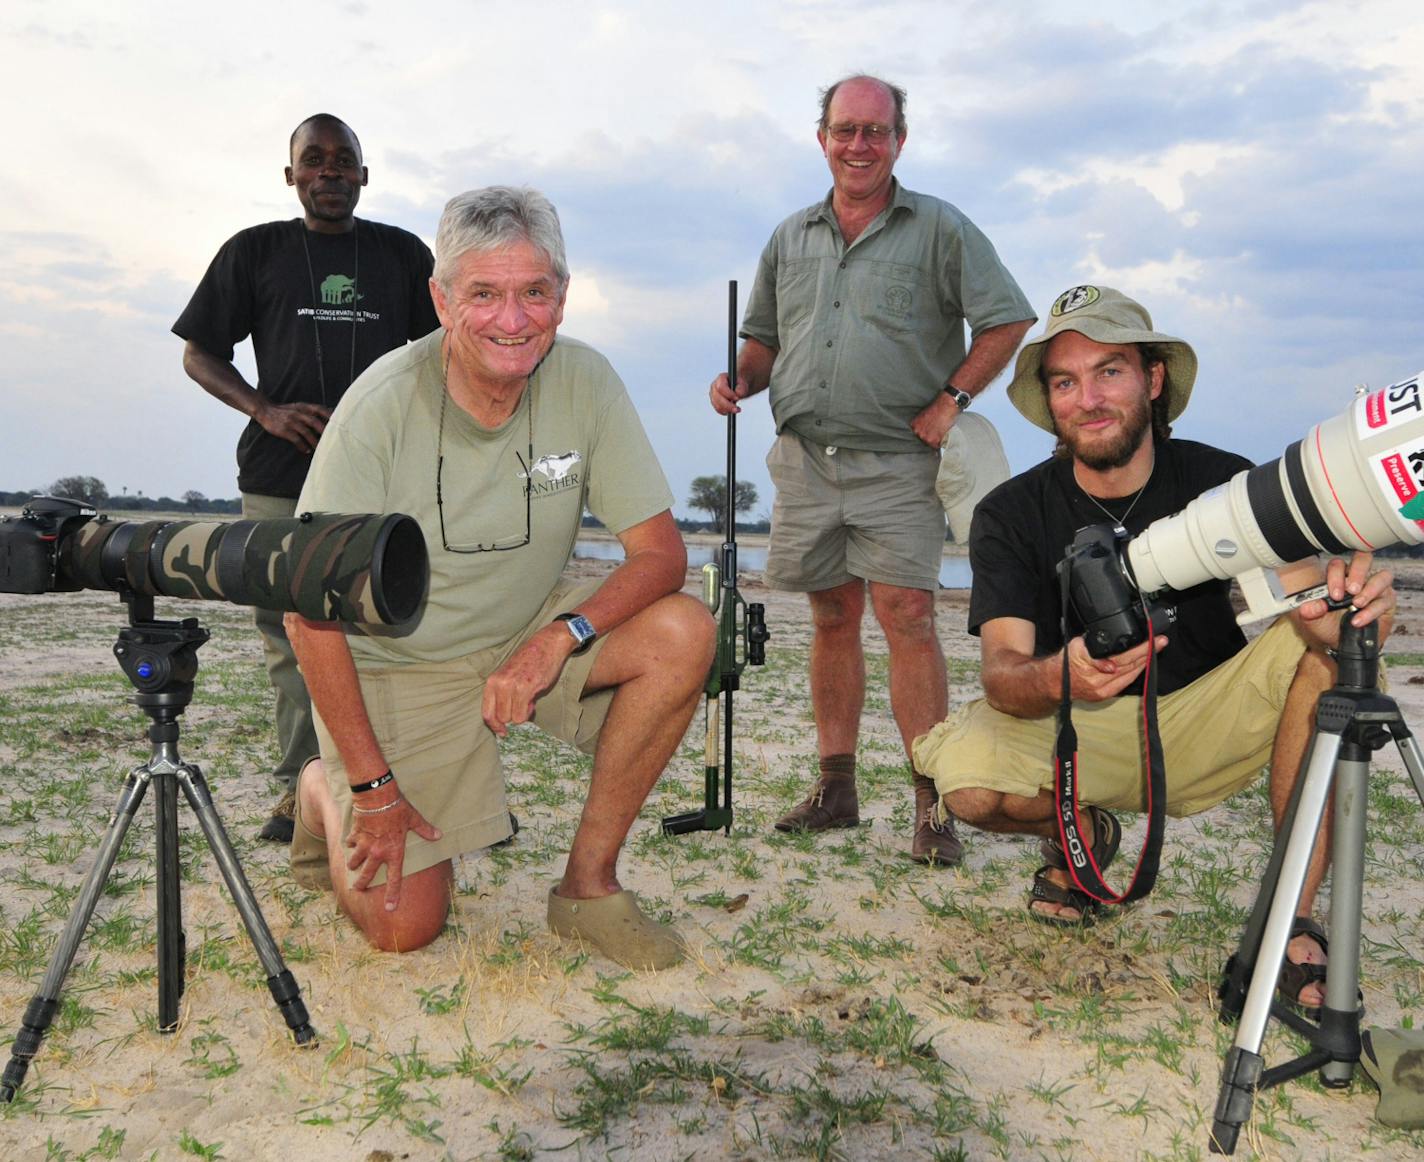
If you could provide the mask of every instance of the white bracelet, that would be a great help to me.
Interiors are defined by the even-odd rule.
[[[404,799],[403,795],[399,795],[396,799],[387,804],[377,808],[369,809],[357,807],[354,802],[351,809],[354,815],[368,816],[384,813],[391,810],[402,803]]]

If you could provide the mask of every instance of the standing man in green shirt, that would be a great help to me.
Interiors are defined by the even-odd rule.
[[[915,738],[947,714],[947,670],[933,621],[946,522],[934,488],[940,446],[957,418],[1006,366],[1035,315],[988,239],[952,204],[904,189],[892,173],[906,138],[905,91],[877,77],[847,76],[823,91],[818,139],[834,184],[826,199],[785,219],[763,251],[744,320],[735,387],[723,373],[710,385],[711,404],[720,415],[736,413],[742,400],[767,388],[779,436],[766,461],[776,492],[766,579],[773,587],[809,593],[813,621],[810,678],[820,760],[819,777],[809,796],[776,824],[781,831],[820,830],[859,824],[854,757],[866,685],[860,630],[867,595],[889,645],[891,706],[907,755]],[[934,783],[911,766],[916,808],[911,856],[920,862],[953,865],[963,858],[952,820],[936,818]],[[964,323],[973,331],[966,351]]]

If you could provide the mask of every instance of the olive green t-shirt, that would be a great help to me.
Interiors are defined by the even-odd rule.
[[[506,642],[530,622],[554,586],[571,556],[585,507],[616,534],[672,507],[673,497],[624,386],[606,359],[584,343],[559,337],[533,376],[514,414],[497,429],[485,429],[454,403],[444,401],[440,331],[378,359],[348,390],[321,436],[297,511],[406,514],[416,519],[424,532],[431,567],[428,599],[418,620],[406,628],[348,627],[348,641],[359,666],[446,660]],[[482,545],[518,546],[474,553],[449,551],[442,545],[441,510],[445,541],[454,550]],[[443,448],[440,507],[436,501],[437,446]]]
[[[770,401],[778,432],[786,428],[813,443],[884,452],[924,450],[909,424],[937,396],[966,356],[965,322],[975,331],[1034,318],[1033,310],[985,235],[955,207],[939,199],[909,191],[895,181],[891,204],[847,248],[829,199],[792,215],[779,225],[762,254],[740,333],[777,351],[770,382]]]

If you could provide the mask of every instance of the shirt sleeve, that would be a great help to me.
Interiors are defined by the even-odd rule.
[[[357,436],[349,422],[340,422],[341,412],[339,408],[337,414],[322,433],[298,502],[297,512],[381,513],[386,512],[390,470],[389,458]]]
[[[947,309],[965,318],[974,334],[999,325],[1036,319],[1035,314],[1019,286],[1002,262],[989,238],[971,220],[960,218],[957,243],[946,274],[948,281],[945,291]]]
[[[236,235],[221,247],[172,330],[179,337],[196,343],[211,355],[229,361],[233,358],[235,345],[250,335],[253,321],[253,291],[249,257],[241,235]]]
[[[753,339],[774,350],[780,350],[781,344],[777,326],[777,307],[776,280],[778,257],[777,236],[775,233],[761,254],[739,333],[741,337]]]
[[[615,535],[673,507],[673,496],[639,417],[622,383],[610,367],[609,397],[599,416],[592,448],[587,497],[587,508]]]
[[[1018,618],[1038,624],[1040,612],[1038,608],[1038,581],[1041,565],[1034,557],[1031,537],[1018,532],[995,503],[993,492],[977,508],[971,523],[970,558],[973,580],[971,591],[968,628],[976,637],[985,622],[1002,617]]]

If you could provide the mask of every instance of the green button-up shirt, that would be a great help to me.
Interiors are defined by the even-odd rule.
[[[890,205],[847,247],[831,206],[831,197],[782,221],[763,252],[740,333],[777,351],[770,382],[770,401],[778,432],[786,428],[814,443],[885,452],[924,450],[909,424],[934,399],[966,356],[965,321],[975,331],[1034,318],[1032,308],[985,235],[955,207],[939,199],[909,191],[895,181]]]

